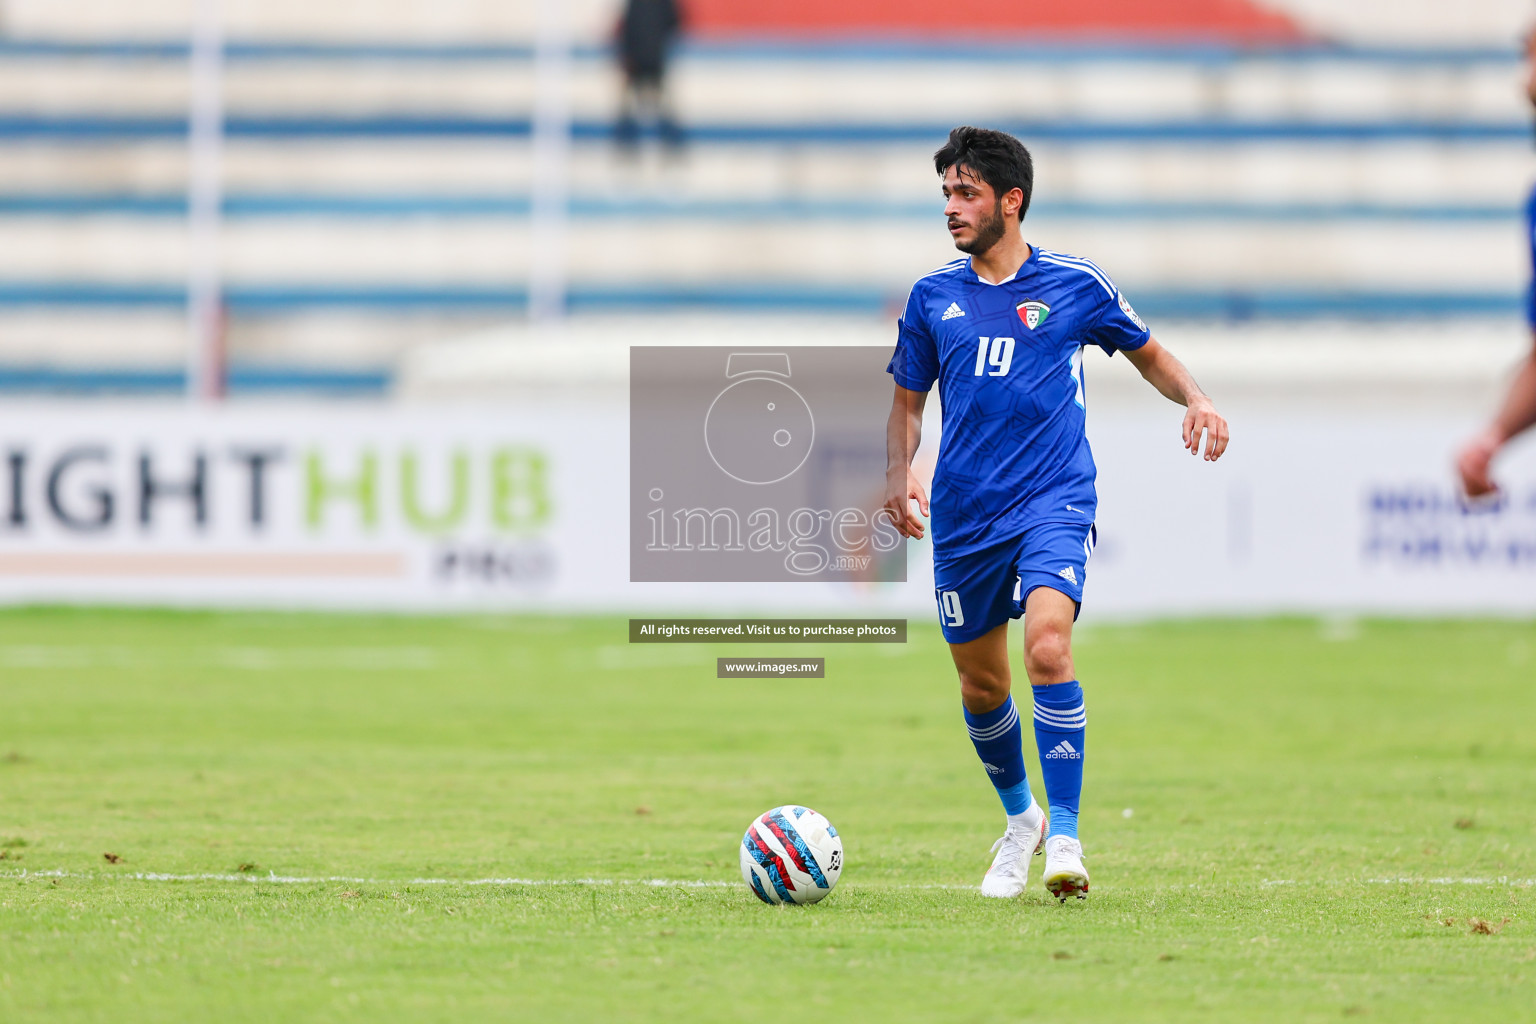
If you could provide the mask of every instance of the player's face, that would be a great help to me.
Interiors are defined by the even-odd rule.
[[[946,169],[942,187],[946,201],[945,214],[954,244],[961,251],[975,254],[986,253],[1003,236],[1006,226],[1001,202],[992,186],[973,174],[968,168],[957,165]]]

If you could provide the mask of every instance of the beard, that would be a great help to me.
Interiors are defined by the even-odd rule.
[[[976,225],[974,238],[968,243],[955,242],[956,248],[970,254],[982,254],[989,250],[1001,239],[1006,229],[1004,216],[1001,211],[1001,202],[999,198],[991,214]]]

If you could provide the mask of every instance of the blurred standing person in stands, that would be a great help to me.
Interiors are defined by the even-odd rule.
[[[665,92],[665,81],[670,51],[683,26],[683,13],[677,0],[626,0],[617,31],[618,54],[626,81],[615,135],[621,147],[632,151],[638,144],[644,123],[654,123],[662,142],[674,150],[683,144],[683,133],[671,111]]]
[[[1467,496],[1475,498],[1492,494],[1499,490],[1490,473],[1490,465],[1494,457],[1511,439],[1536,424],[1536,281],[1534,279],[1526,301],[1526,316],[1532,335],[1532,343],[1491,422],[1462,448],[1458,458],[1458,468]],[[1526,37],[1526,88],[1528,100],[1536,107],[1536,27]],[[1525,215],[1526,242],[1532,254],[1532,268],[1536,271],[1536,189],[1527,200]]]

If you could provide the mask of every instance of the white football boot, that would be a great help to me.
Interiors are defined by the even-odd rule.
[[[1026,889],[1030,857],[1039,853],[1049,828],[1047,816],[1042,812],[1035,828],[1011,824],[1002,836],[991,846],[995,856],[979,887],[982,897],[1011,898],[1019,896]]]
[[[1089,889],[1089,876],[1082,859],[1083,855],[1081,843],[1076,839],[1063,836],[1052,836],[1045,843],[1046,859],[1044,873],[1044,883],[1049,892],[1063,902],[1071,895],[1084,900]]]

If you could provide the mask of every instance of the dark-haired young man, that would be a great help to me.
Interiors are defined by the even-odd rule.
[[[1045,847],[1045,887],[1059,898],[1087,893],[1089,882],[1077,833],[1087,711],[1071,658],[1070,640],[1095,539],[1095,469],[1085,432],[1082,350],[1087,344],[1125,353],[1146,380],[1165,396],[1187,407],[1182,442],[1192,454],[1215,462],[1228,446],[1228,425],[1180,362],[1158,343],[1107,275],[1089,260],[1031,247],[1019,232],[1032,192],[1032,159],[1020,141],[1002,132],[959,126],[935,155],[955,247],[968,254],[917,281],[900,322],[897,349],[888,369],[897,384],[889,423],[886,505],[905,536],[922,538],[930,502],[910,466],[918,446],[927,391],[938,381],[944,417],[932,499],[935,591],[942,628],[959,675],[964,714],[973,743],[1004,805],[1008,823],[980,889],[985,897],[1017,897],[1026,887],[1030,857]],[[1033,688],[1033,719],[1051,819],[1034,803],[1026,777],[1019,715],[1012,699],[1007,643],[1008,621],[1025,616],[1024,664]]]

